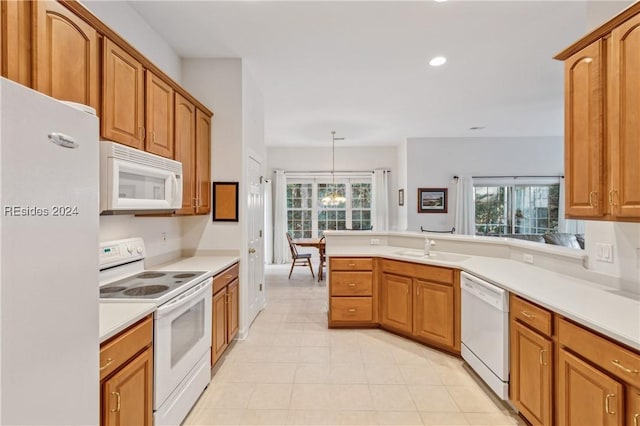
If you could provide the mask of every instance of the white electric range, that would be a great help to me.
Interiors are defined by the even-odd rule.
[[[139,302],[154,303],[158,306],[154,314],[154,425],[159,426],[180,424],[210,381],[211,322],[212,310],[212,279],[206,271],[150,271],[144,269],[145,248],[142,238],[134,238],[100,243],[100,302],[134,303]]]

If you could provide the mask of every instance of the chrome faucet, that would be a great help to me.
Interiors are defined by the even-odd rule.
[[[432,244],[431,240],[427,237],[425,237],[424,248],[424,255],[429,257],[431,245]]]

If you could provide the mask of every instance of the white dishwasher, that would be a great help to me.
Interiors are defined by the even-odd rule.
[[[461,351],[462,357],[471,367],[501,399],[508,400],[509,363],[508,348],[508,315],[509,309],[508,292],[468,273],[461,272],[461,309],[462,313],[461,330],[462,344]]]

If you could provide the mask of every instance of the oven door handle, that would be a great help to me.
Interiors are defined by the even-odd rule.
[[[184,293],[159,307],[156,312],[156,318],[161,318],[182,307],[200,298],[202,294],[210,290],[213,279],[209,277],[207,280],[198,284]]]

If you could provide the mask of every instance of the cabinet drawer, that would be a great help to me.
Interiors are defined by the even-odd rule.
[[[372,272],[332,272],[330,282],[332,296],[372,296]]]
[[[552,332],[552,314],[545,309],[531,303],[514,295],[511,295],[510,306],[510,310],[512,317],[525,324],[539,331],[547,336],[551,336]]]
[[[636,387],[640,387],[640,354],[635,353],[620,346],[564,319],[560,319],[558,325],[558,335],[559,343],[578,353],[582,357],[586,359],[620,379]]]
[[[454,270],[452,269],[427,265],[422,265],[414,263],[389,260],[383,260],[382,265],[383,272],[427,280],[429,281],[447,284],[453,284],[454,280]]]
[[[347,270],[345,271],[354,270],[372,270],[373,262],[371,258],[330,258],[330,266],[331,270]]]
[[[368,322],[372,321],[372,298],[368,297],[331,297],[331,321],[338,321],[363,322]]]
[[[213,278],[213,292],[214,294],[229,284],[238,277],[239,273],[239,264],[237,263],[220,273]]]
[[[153,329],[153,323],[152,316],[149,316],[141,322],[132,326],[101,346],[100,353],[100,378],[101,380],[109,375],[117,369],[136,354],[152,343]]]

